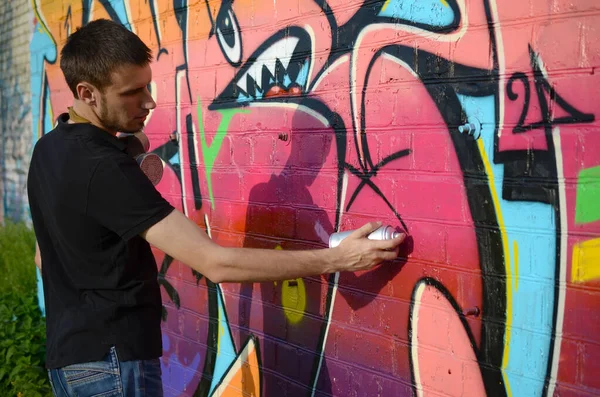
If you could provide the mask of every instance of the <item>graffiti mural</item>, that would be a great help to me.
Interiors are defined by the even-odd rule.
[[[329,234],[377,219],[406,230],[411,238],[398,260],[371,271],[255,284],[217,284],[157,251],[163,297],[163,374],[167,395],[222,396],[437,395],[541,396],[599,394],[597,354],[600,271],[600,158],[595,103],[600,48],[594,39],[600,8],[595,2],[462,0],[269,1],[265,0],[32,1],[36,27],[31,46],[32,115],[37,136],[50,130],[54,119],[70,102],[70,94],[58,67],[59,50],[71,32],[95,18],[113,19],[139,35],[154,51],[152,94],[157,103],[144,129],[167,166],[158,190],[223,246],[286,249],[325,248]]]

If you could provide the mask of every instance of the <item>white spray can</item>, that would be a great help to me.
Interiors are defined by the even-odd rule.
[[[393,227],[388,225],[384,225],[369,234],[367,238],[371,240],[387,240],[392,239],[398,237],[401,233],[397,232]],[[329,247],[332,248],[337,247],[341,242],[343,240],[355,231],[350,229],[350,231],[340,232],[334,233],[330,235],[329,242]]]

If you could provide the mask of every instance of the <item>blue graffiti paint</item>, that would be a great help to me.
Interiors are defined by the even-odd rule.
[[[125,0],[101,0],[101,3],[105,8],[109,15],[113,21],[118,22],[128,29],[132,31],[132,27],[129,18],[128,6]]]
[[[46,314],[45,309],[45,305],[44,294],[42,278],[39,269],[36,268],[37,290],[37,294],[38,304],[40,308],[43,317],[44,315],[44,318]]]
[[[179,153],[174,154],[169,160],[169,163],[173,165],[180,165],[180,158]]]
[[[389,0],[382,8],[378,16],[389,17],[409,21],[420,24],[425,24],[438,27],[443,27],[451,25],[454,20],[455,15],[452,9],[445,1],[439,0]]]
[[[238,95],[237,102],[248,102],[252,100],[253,98],[250,96],[244,95],[246,94],[239,93]]]
[[[117,14],[122,25],[126,27],[131,30],[131,25],[129,19],[127,7],[126,2],[125,0],[121,0],[119,1],[113,1],[111,2],[115,11]]]
[[[50,91],[45,72],[45,62],[53,63],[57,60],[57,47],[55,42],[41,21],[38,20],[35,25],[32,39],[30,43],[30,69],[31,75],[30,79],[31,89],[33,137],[32,147],[40,136],[50,131],[53,126],[52,113],[50,99]],[[41,275],[38,269],[36,275],[38,294],[38,304],[43,315],[45,316],[45,305],[43,287]]]
[[[221,287],[217,285],[216,287],[216,291],[218,299],[218,339],[217,356],[211,386],[208,395],[210,396],[226,374],[228,369],[235,360],[237,356],[234,342],[226,315],[226,310],[224,304]]]
[[[54,127],[53,113],[51,108],[50,93],[50,89],[46,80],[45,83],[44,94],[45,102],[43,118],[42,134],[44,134],[51,131]],[[38,293],[38,304],[41,310],[43,316],[45,316],[45,305],[43,285],[41,275],[38,269],[36,273]],[[34,140],[37,140],[37,137],[34,137]]]
[[[309,67],[310,65],[308,60],[306,60],[300,70],[296,79],[296,83],[301,87],[306,87],[308,80]]]
[[[42,114],[43,120],[41,135],[51,131],[54,126],[53,115],[51,107],[50,96],[50,90],[47,81],[44,81],[45,88],[44,89],[45,106],[42,108],[46,110],[43,115]],[[45,304],[43,286],[42,278],[40,272],[36,268],[37,292],[38,304],[41,310],[42,316],[45,316]],[[37,141],[37,136],[34,132],[34,142]],[[38,115],[40,111],[38,107]],[[36,109],[35,105],[33,108]]]
[[[191,383],[195,374],[200,371],[201,357],[198,352],[190,363],[185,358],[182,363],[178,358],[177,354],[173,353],[167,357],[163,357],[161,361],[161,366],[163,381],[167,386],[175,388],[177,392],[185,392],[191,385]],[[170,350],[171,340],[164,332],[162,336],[163,351],[166,352]]]
[[[57,49],[56,44],[53,39],[40,21],[36,22],[32,39],[30,45],[31,94],[32,106],[32,122],[34,127],[33,134],[34,143],[43,133],[50,131],[46,127],[46,114],[41,114],[42,109],[46,108],[46,113],[48,113],[49,107],[45,107],[43,101],[43,94],[49,92],[46,79],[45,68],[45,62],[54,63],[57,57]],[[43,117],[44,124],[40,123]]]
[[[553,208],[549,204],[530,202],[508,201],[501,198],[504,169],[503,164],[493,164],[495,129],[495,98],[491,96],[479,98],[457,95],[470,122],[482,122],[481,139],[493,171],[494,182],[506,231],[510,257],[510,273],[514,277],[507,279],[507,293],[512,295],[511,306],[506,309],[512,314],[506,321],[512,325],[507,331],[508,362],[504,371],[505,378],[513,395],[534,396],[541,396],[549,358],[552,328],[556,258],[556,228]],[[517,246],[518,256],[514,250]]]
[[[54,128],[55,122],[53,118],[53,112],[51,103],[50,88],[47,80],[44,88],[45,94],[45,110],[43,120],[43,134],[50,132]]]

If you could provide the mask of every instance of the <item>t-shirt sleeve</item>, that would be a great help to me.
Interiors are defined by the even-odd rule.
[[[173,211],[173,207],[160,194],[141,170],[135,160],[126,156],[106,159],[98,164],[91,177],[88,193],[86,212],[103,226],[119,235],[123,239],[128,240],[146,230],[167,216]]]

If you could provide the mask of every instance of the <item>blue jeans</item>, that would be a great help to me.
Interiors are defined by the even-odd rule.
[[[53,369],[48,371],[53,392],[56,397],[92,396],[113,397],[163,397],[160,360],[119,361],[116,350],[113,346],[106,357],[101,361],[70,365],[59,369]]]

